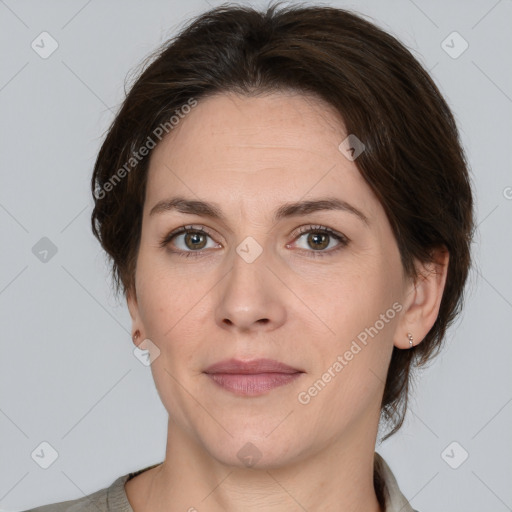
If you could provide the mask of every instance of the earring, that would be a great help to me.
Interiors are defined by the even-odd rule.
[[[410,350],[413,346],[413,337],[411,333],[407,333],[407,335],[409,340],[410,346]]]
[[[136,330],[134,334],[132,336],[133,341],[136,342],[136,341],[140,335],[140,334],[139,330]]]

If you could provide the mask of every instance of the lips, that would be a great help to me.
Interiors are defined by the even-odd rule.
[[[217,385],[226,390],[238,395],[247,396],[255,396],[264,394],[278,387],[282,386],[291,382],[304,373],[303,371],[285,364],[278,361],[267,359],[259,359],[248,361],[243,361],[235,359],[229,359],[214,364],[208,367],[204,373]]]
[[[221,361],[212,365],[205,370],[205,373],[210,374],[222,373],[229,374],[250,374],[273,373],[291,374],[293,373],[302,372],[302,371],[275,360],[267,359],[258,359],[247,361],[243,361],[235,359],[230,359]]]

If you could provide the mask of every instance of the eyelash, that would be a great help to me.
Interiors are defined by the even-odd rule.
[[[319,251],[299,249],[299,252],[306,252],[308,256],[313,258],[329,256],[347,246],[350,241],[347,237],[325,226],[317,225],[309,225],[300,227],[295,239],[300,238],[303,234],[314,233],[326,234],[338,241],[340,244],[333,249],[327,250],[319,250]],[[159,247],[165,247],[177,236],[183,234],[202,234],[212,238],[211,234],[206,230],[201,227],[197,228],[190,226],[182,226],[164,236],[159,243]],[[202,257],[204,254],[204,250],[192,251],[171,250],[171,252],[181,257]]]

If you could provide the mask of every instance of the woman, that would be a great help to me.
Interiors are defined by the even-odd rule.
[[[423,365],[439,350],[446,330],[460,310],[469,264],[473,222],[473,203],[467,167],[452,114],[433,81],[403,45],[372,24],[347,11],[326,7],[272,7],[263,13],[246,7],[221,7],[199,17],[159,51],[134,84],[107,135],[96,161],[92,182],[95,205],[92,217],[92,230],[112,260],[116,288],[125,295],[132,320],[133,342],[147,351],[156,387],[169,416],[165,461],[120,477],[110,486],[82,499],[32,509],[38,511],[286,511],[299,510],[397,512],[413,511],[386,463],[374,450],[380,421],[388,428],[387,438],[400,428],[405,413],[410,373],[415,365]]]

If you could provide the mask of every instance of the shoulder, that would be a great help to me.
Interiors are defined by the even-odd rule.
[[[25,512],[112,512],[114,511],[133,512],[128,502],[124,493],[124,484],[128,479],[130,475],[128,474],[118,478],[110,486],[78,499],[44,505],[24,511]]]
[[[125,490],[125,483],[130,479],[161,464],[161,462],[124,475],[116,479],[111,485],[86,496],[73,500],[45,505],[27,510],[22,512],[133,512],[127,497]]]
[[[385,503],[385,512],[419,512],[412,508],[409,502],[400,490],[398,483],[391,469],[384,459],[375,451],[374,464],[376,481],[380,481]]]

